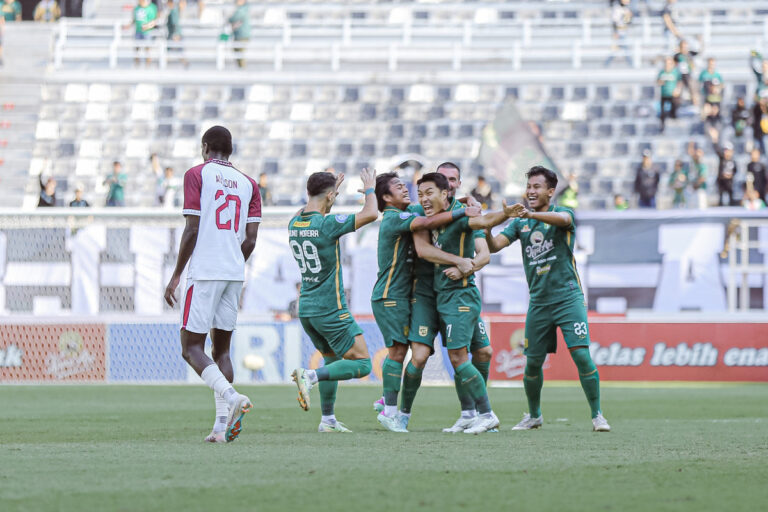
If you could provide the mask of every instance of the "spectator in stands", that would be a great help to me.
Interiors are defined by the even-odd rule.
[[[660,179],[660,174],[655,164],[653,164],[650,151],[646,150],[643,154],[642,162],[638,167],[634,184],[634,190],[638,197],[638,206],[642,208],[656,208],[656,196]]]
[[[182,35],[180,22],[181,12],[183,5],[183,0],[180,2],[177,0],[167,0],[166,29],[167,33],[168,51],[180,53],[184,50],[181,45]],[[186,66],[187,64],[186,60],[183,57],[180,59],[182,64]]]
[[[760,197],[758,191],[753,187],[752,176],[748,175],[745,185],[745,195],[741,205],[750,210],[760,210],[766,208],[766,204],[763,198]]]
[[[661,88],[661,103],[660,108],[661,132],[663,132],[665,127],[665,121],[667,117],[676,118],[676,113],[677,103],[680,93],[680,84],[681,76],[672,57],[665,58],[665,68],[659,72],[657,79],[657,83]]]
[[[746,106],[744,96],[739,96],[736,103],[731,112],[731,120],[735,138],[736,137],[742,137],[750,121],[750,113]]]
[[[680,77],[682,84],[688,91],[690,95],[691,101],[694,105],[698,105],[698,94],[694,78],[692,76],[695,66],[694,58],[698,55],[698,51],[691,50],[687,41],[683,39],[679,41],[678,51],[673,56],[676,63],[678,71],[680,72]]]
[[[684,39],[677,26],[677,15],[676,0],[667,0],[665,5],[661,12],[662,20],[664,24],[664,34],[667,40],[667,44],[668,48],[673,47],[673,42],[677,40]]]
[[[614,210],[621,211],[628,210],[629,206],[627,199],[621,194],[615,194],[614,197]]]
[[[22,10],[21,3],[16,0],[3,0],[2,6],[0,6],[0,12],[1,10],[5,22],[22,21]]]
[[[751,159],[747,166],[747,181],[751,181],[760,199],[765,201],[768,184],[766,177],[768,171],[768,167],[761,160],[761,153],[757,148],[753,148],[750,155]]]
[[[734,153],[732,144],[728,143],[721,145],[717,142],[714,147],[719,158],[717,182],[719,201],[718,206],[731,206],[738,205],[738,201],[734,200],[734,184],[738,171],[737,165],[734,159]]]
[[[274,204],[272,196],[271,191],[268,185],[268,177],[267,173],[263,172],[259,175],[258,185],[261,196],[261,202],[262,206],[266,206]]]
[[[75,196],[73,200],[69,204],[70,207],[89,207],[90,205],[82,196],[84,189],[84,184],[78,183],[75,188]]]
[[[719,119],[720,115],[722,98],[723,84],[723,80],[715,65],[716,62],[714,58],[707,59],[707,68],[700,73],[699,80],[702,86],[701,92],[704,99],[704,107],[702,111],[702,116],[706,118],[715,116]]]
[[[568,185],[560,194],[558,200],[558,205],[575,210],[578,208],[578,192],[579,188],[576,174],[570,174],[568,178]]]
[[[40,192],[38,207],[52,207],[56,206],[56,192],[57,182],[53,177],[49,177],[44,183],[42,176],[42,171],[39,176]]]
[[[163,180],[163,190],[160,204],[167,208],[172,208],[178,206],[179,200],[179,191],[182,185],[181,180],[174,175],[174,170],[171,166],[164,169]]]
[[[768,59],[764,59],[762,54],[758,51],[752,50],[750,56],[750,64],[757,81],[755,94],[756,100],[760,98],[760,95],[763,90],[768,89]]]
[[[668,185],[674,191],[673,202],[673,208],[684,208],[687,204],[687,200],[686,193],[689,181],[689,170],[687,165],[681,160],[679,159],[674,162],[674,167],[670,175]]]
[[[706,209],[707,205],[707,190],[708,170],[704,161],[704,150],[700,147],[697,148],[694,142],[690,142],[688,146],[688,153],[692,161],[691,169],[689,178],[693,188],[697,195],[697,204],[699,209]]]
[[[127,175],[122,170],[122,164],[118,161],[113,161],[113,172],[104,180],[104,184],[109,186],[106,202],[107,207],[125,206],[124,194],[124,190],[127,180]]]
[[[480,204],[482,209],[486,210],[491,208],[492,210],[494,201],[493,194],[491,186],[482,175],[477,177],[477,185],[471,190],[470,195],[476,199]]]
[[[34,9],[33,19],[38,22],[49,23],[57,21],[61,16],[61,11],[56,0],[41,0]]]
[[[158,15],[157,6],[148,0],[138,0],[138,5],[132,10],[132,22],[125,26],[128,28],[133,24],[135,28],[134,38],[137,42],[144,41],[149,41],[153,36],[155,27],[157,26],[157,19]],[[136,51],[135,64],[138,65],[140,61],[139,57],[142,46],[137,46]],[[144,46],[146,53],[146,63],[148,66],[151,60],[149,56],[149,46]]]
[[[228,21],[231,25],[232,29],[233,38],[236,44],[245,45],[250,39],[251,33],[249,7],[246,0],[236,0],[237,7],[235,11]],[[245,59],[238,56],[237,61],[238,67],[245,68]],[[244,50],[243,46],[234,48],[236,53],[241,54]]]
[[[632,67],[632,61],[629,48],[627,41],[627,32],[632,20],[632,12],[629,6],[629,0],[621,0],[618,4],[613,5],[611,14],[612,28],[612,44],[611,53],[604,63],[606,67],[610,65],[618,52],[622,53],[628,65]]]
[[[768,88],[761,91],[759,99],[754,103],[751,119],[752,123],[754,143],[759,147],[761,154],[766,155],[766,136],[768,136]]]

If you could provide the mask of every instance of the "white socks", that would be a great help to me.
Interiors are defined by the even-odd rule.
[[[390,418],[395,416],[397,412],[397,406],[395,405],[385,405],[384,410],[384,416],[390,417]]]
[[[315,370],[314,370],[309,369],[305,371],[305,373],[309,380],[312,385],[318,384],[318,380],[317,375]]]
[[[462,410],[461,413],[461,417],[466,418],[473,418],[477,416],[477,411],[473,409],[471,410]]]
[[[218,392],[214,392],[215,404],[216,412],[215,417],[216,417],[213,429],[214,432],[222,432],[226,430],[227,426],[227,420],[229,409],[228,402]]]
[[[220,394],[227,402],[229,406],[234,406],[239,395],[234,389],[221,372],[217,365],[215,363],[208,366],[202,371],[201,376],[207,385],[215,392]]]
[[[328,416],[324,415],[321,416],[321,422],[327,424],[334,424],[338,421],[337,420],[335,414],[329,415]]]

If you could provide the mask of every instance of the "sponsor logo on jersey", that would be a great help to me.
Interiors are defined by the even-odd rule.
[[[427,336],[428,332],[428,327],[426,326],[419,326],[418,333],[419,335],[423,337]]]
[[[536,272],[538,276],[545,274],[549,272],[551,268],[551,265],[546,265],[542,267],[540,266],[536,268]]]
[[[530,236],[529,240],[531,244],[525,248],[527,256],[532,259],[537,259],[544,254],[548,253],[554,249],[554,242],[551,240],[544,240],[544,234],[539,231],[534,231]]]
[[[310,226],[310,221],[296,221],[293,223],[293,227],[301,228],[305,228]]]
[[[335,219],[338,223],[343,223],[347,220],[349,216],[347,215],[337,215],[336,214]]]
[[[526,224],[522,227],[521,232],[526,233],[531,231],[530,226]]]
[[[415,214],[407,212],[403,212],[399,214],[400,219],[405,220],[406,220],[412,216],[416,215]]]

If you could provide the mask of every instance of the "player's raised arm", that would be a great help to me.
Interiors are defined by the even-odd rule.
[[[458,268],[463,273],[470,273],[472,268],[472,260],[468,258],[462,258],[456,255],[445,252],[432,245],[429,241],[429,235],[427,231],[418,231],[413,234],[413,238],[414,244],[418,257],[426,260],[432,263],[447,265],[452,265]]]
[[[473,229],[478,229],[482,230],[491,228],[504,222],[509,218],[513,216],[513,212],[512,207],[507,206],[505,200],[503,203],[503,210],[494,212],[490,212],[482,216],[474,217],[469,219],[469,227]]]
[[[518,203],[512,206],[513,217],[526,218],[543,222],[561,228],[566,228],[572,225],[573,220],[570,214],[565,212],[538,212],[529,210],[523,205]]]
[[[365,167],[361,172],[361,179],[363,183],[363,188],[365,196],[365,201],[363,207],[360,212],[355,215],[355,231],[359,228],[375,221],[378,217],[377,199],[375,193],[376,171]],[[341,183],[338,181],[337,186]]]
[[[452,221],[465,216],[470,217],[476,217],[480,215],[481,211],[479,207],[472,206],[439,213],[430,217],[418,217],[411,223],[410,227],[411,231],[430,230],[439,228],[451,223]]]

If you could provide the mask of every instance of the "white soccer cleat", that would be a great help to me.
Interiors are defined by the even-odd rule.
[[[603,416],[601,412],[596,417],[592,419],[593,431],[598,432],[610,432],[611,428],[607,421]]]
[[[460,416],[456,421],[453,426],[447,428],[443,428],[441,432],[448,433],[455,433],[462,432],[473,425],[477,418],[477,416],[470,417]]]
[[[404,433],[408,433],[407,429],[403,427],[403,424],[400,418],[402,416],[399,414],[395,414],[395,416],[390,417],[383,414],[384,413],[379,413],[377,417],[378,422],[389,430],[393,432]]]
[[[205,437],[204,441],[210,443],[226,443],[225,436],[225,432],[216,432],[212,431],[209,435]]]
[[[543,415],[536,418],[532,418],[529,413],[525,413],[522,420],[516,425],[511,430],[528,430],[537,429],[543,426]]]
[[[313,386],[306,374],[306,370],[302,368],[297,368],[292,373],[292,378],[297,385],[298,389],[298,397],[297,399],[302,409],[308,411],[310,407],[310,391]]]
[[[464,430],[464,434],[480,434],[499,427],[499,419],[492,411],[486,414],[482,414],[477,417],[472,425]]]
[[[238,398],[233,407],[230,407],[227,419],[227,428],[224,434],[226,442],[233,442],[239,435],[242,428],[242,422],[244,415],[252,410],[252,404],[249,398],[245,395],[239,394]]]
[[[344,424],[338,421],[331,423],[326,423],[321,421],[318,428],[318,433],[348,433],[353,432],[347,428]]]

